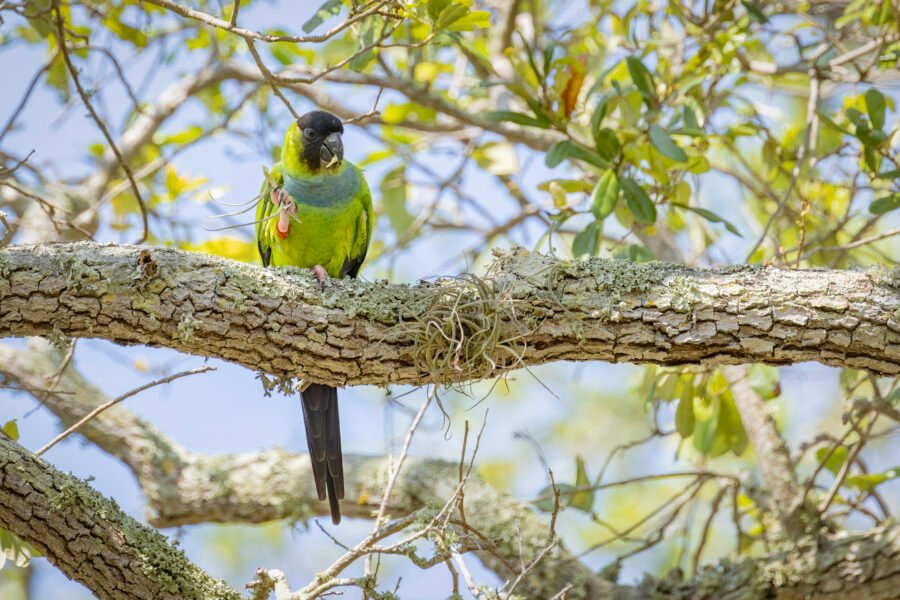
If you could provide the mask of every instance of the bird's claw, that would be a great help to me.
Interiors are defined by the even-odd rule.
[[[329,278],[326,270],[320,265],[316,265],[311,269],[319,282],[321,292],[324,291],[326,282]]]
[[[277,187],[270,192],[270,200],[277,208],[279,212],[278,219],[276,226],[276,233],[280,239],[285,239],[289,232],[289,228],[291,220],[296,220],[297,207],[287,192],[281,187]]]

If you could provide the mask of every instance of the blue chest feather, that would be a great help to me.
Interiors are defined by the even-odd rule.
[[[326,173],[298,178],[293,177],[288,174],[284,174],[284,188],[296,203],[322,207],[334,207],[351,202],[360,189],[360,175],[358,169],[346,163],[341,173],[336,174]]]

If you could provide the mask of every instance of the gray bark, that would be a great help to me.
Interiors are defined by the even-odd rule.
[[[165,249],[80,243],[13,247],[0,251],[0,337],[62,334],[74,337],[97,337],[120,343],[169,347],[182,352],[221,358],[264,372],[330,384],[449,383],[495,376],[509,369],[559,360],[711,365],[816,361],[830,366],[859,368],[886,375],[900,374],[900,273],[879,271],[790,270],[750,266],[707,270],[660,263],[638,264],[616,260],[566,261],[515,251],[500,253],[484,278],[459,278],[410,285],[333,280],[320,292],[313,278],[296,269],[268,270],[210,256]]]
[[[240,598],[239,594],[220,581],[216,581],[185,558],[182,552],[171,544],[159,532],[141,525],[125,514],[114,503],[91,488],[87,483],[58,471],[17,444],[0,435],[0,528],[6,529],[42,552],[48,560],[69,577],[80,582],[101,599],[143,598],[161,599]]]

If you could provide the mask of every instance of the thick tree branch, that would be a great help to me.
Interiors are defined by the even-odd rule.
[[[812,598],[819,600],[847,600],[853,598],[864,598],[868,600],[886,600],[900,598],[900,526],[893,525],[862,532],[844,533],[816,540],[809,538],[795,540],[789,549],[760,558],[736,562],[724,562],[714,568],[706,568],[695,578],[685,581],[675,578],[648,581],[638,587],[638,598],[689,598],[693,600],[737,600],[763,598],[777,598],[781,600],[801,600]]]
[[[82,583],[101,599],[143,598],[166,599],[204,599],[211,598],[238,599],[240,595],[223,583],[213,579],[193,564],[161,534],[136,522],[86,483],[72,476],[61,473],[17,444],[0,435],[0,528],[6,529],[42,552],[48,560],[68,576]]]
[[[754,266],[708,270],[656,263],[640,264],[614,260],[568,262],[520,251],[499,253],[486,279],[460,278],[414,285],[334,281],[321,293],[312,278],[296,269],[268,270],[205,255],[171,250],[83,243],[10,247],[0,252],[0,337],[61,333],[74,337],[96,337],[120,343],[170,347],[183,352],[226,359],[255,370],[331,384],[448,383],[495,376],[511,368],[560,360],[577,360],[669,364],[716,364],[820,362],[831,366],[860,368],[884,375],[900,374],[900,327],[896,312],[900,302],[897,273],[775,269]]]

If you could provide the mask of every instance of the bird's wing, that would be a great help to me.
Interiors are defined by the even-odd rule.
[[[280,162],[269,171],[264,169],[265,179],[262,186],[256,214],[256,236],[258,248],[263,266],[269,266],[271,258],[270,238],[267,234],[268,222],[273,212],[277,209],[270,200],[270,193],[283,184],[283,178],[281,173]]]
[[[355,231],[351,233],[353,237],[350,245],[350,250],[341,270],[341,276],[356,277],[366,257],[367,251],[371,241],[373,226],[372,201],[371,194],[365,179],[361,177],[361,186],[357,196],[361,208],[356,223]]]

